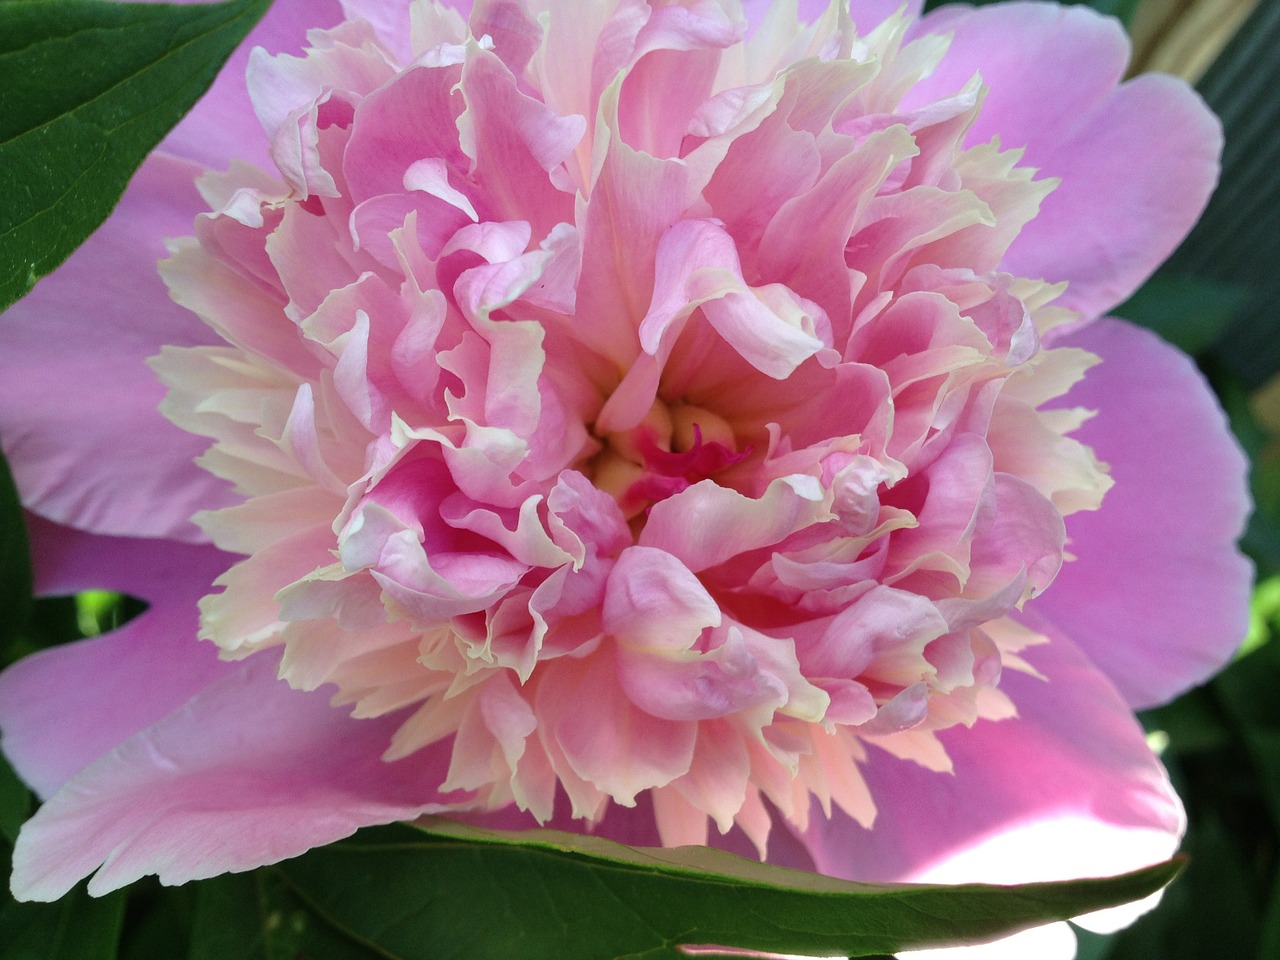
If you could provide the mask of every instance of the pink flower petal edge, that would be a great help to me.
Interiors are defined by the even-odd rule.
[[[333,26],[342,20],[344,5],[337,0],[273,0],[269,9],[224,66],[217,81],[189,114],[180,121],[160,145],[162,151],[190,160],[217,171],[224,170],[235,158],[269,169],[267,142],[251,108],[245,79],[246,67],[252,50],[259,45],[271,53],[297,53],[301,50],[307,29]],[[184,5],[208,0],[175,0]],[[210,136],[210,130],[219,130],[219,136]],[[146,2],[167,2],[163,0],[142,0]]]
[[[1052,587],[1027,607],[1074,640],[1137,709],[1165,702],[1220,669],[1247,630],[1252,566],[1235,545],[1251,507],[1247,483],[1248,463],[1210,389],[1191,360],[1153,334],[1118,320],[1103,320],[1064,338],[1063,343],[1089,350],[1104,358],[1060,403],[1108,412],[1086,422],[1074,435],[1109,463],[1115,484],[1098,511],[1077,513],[1067,520],[1068,548],[1078,559],[1064,565]]]
[[[164,392],[145,370],[145,360],[164,345],[208,342],[206,330],[171,300],[154,267],[166,254],[165,240],[190,233],[195,215],[206,207],[193,182],[204,168],[222,171],[233,158],[269,165],[266,139],[251,109],[244,77],[251,48],[258,44],[273,52],[300,50],[306,28],[332,25],[342,18],[340,6],[331,0],[278,0],[233,56],[212,88],[138,171],[113,215],[69,260],[0,318],[0,436],[29,509],[56,521],[106,535],[159,536],[198,542],[203,536],[188,520],[195,511],[233,502],[224,484],[191,464],[208,443],[173,428],[156,410]],[[80,343],[82,350],[67,351],[68,342]]]
[[[25,899],[54,901],[96,868],[88,890],[96,896],[152,873],[170,885],[272,863],[350,835],[359,827],[447,811],[451,805],[431,786],[431,764],[383,762],[380,752],[390,730],[386,721],[355,721],[330,707],[325,693],[301,694],[275,678],[275,666],[268,657],[241,664],[171,713],[95,761],[66,784],[24,826],[14,850],[13,886]]]
[[[1009,249],[1002,266],[1018,275],[1070,281],[1062,302],[1088,319],[1108,311],[1128,297],[1172,251],[1200,215],[1217,180],[1222,141],[1221,125],[1189,87],[1171,77],[1147,74],[1117,86],[1129,59],[1129,42],[1119,22],[1084,7],[1035,2],[1017,2],[976,8],[949,5],[921,19],[915,31],[953,33],[951,45],[939,68],[908,95],[918,102],[961,87],[977,72],[989,87],[981,115],[969,131],[967,142],[975,145],[997,135],[1005,149],[1026,149],[1022,162],[1061,182]],[[1126,175],[1137,163],[1147,173],[1140,178]]]
[[[155,261],[165,255],[164,238],[188,232],[202,201],[192,182],[200,169],[185,161],[154,154],[142,167],[112,217],[60,269],[40,281],[30,294],[0,316],[0,436],[27,508],[53,520],[107,535],[160,536],[189,541],[203,539],[189,517],[200,508],[234,502],[225,484],[192,464],[207,443],[174,427],[156,409],[165,391],[148,377],[145,360],[164,343],[209,343],[208,331],[172,301],[155,271]]]

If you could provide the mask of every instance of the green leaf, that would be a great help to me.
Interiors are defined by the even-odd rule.
[[[1280,139],[1273,135],[1280,121],[1280,99],[1274,95],[1280,83],[1280,4],[1263,2],[1258,5],[1197,86],[1199,91],[1224,123],[1225,142],[1220,183],[1202,219],[1162,271],[1163,275],[1190,275],[1233,285],[1249,293],[1223,337],[1219,339],[1216,360],[1248,386],[1262,385],[1280,366],[1280,314],[1273,307],[1280,294],[1280,272],[1274,268],[1280,256]]]
[[[1261,793],[1270,807],[1274,824],[1280,832],[1280,706],[1274,694],[1280,681],[1280,647],[1268,643],[1235,663],[1216,679],[1214,687],[1226,711],[1237,723],[1236,739],[1243,743],[1257,770]]]
[[[162,886],[152,877],[129,886],[124,923],[117,960],[180,960],[186,951],[190,936],[195,898],[195,886]]]
[[[25,294],[37,280],[60,264],[111,212],[137,166],[210,85],[220,67],[269,6],[270,0],[229,0],[220,4],[183,6],[107,3],[96,0],[70,0],[60,3],[18,0],[0,5],[0,197],[0,310]]]
[[[1258,956],[1263,957],[1273,957],[1280,956],[1280,882],[1276,882],[1272,889],[1268,908],[1263,925]]]
[[[293,960],[302,956],[309,960],[384,960],[385,955],[371,946],[359,943],[324,921],[285,884],[276,871],[267,869],[245,874],[224,875],[196,885],[197,905],[188,960]]]
[[[29,791],[4,757],[0,755],[0,834],[9,844],[15,843],[20,827],[30,815],[32,808],[32,797]]]
[[[1158,333],[1166,340],[1192,355],[1201,353],[1218,341],[1242,307],[1249,301],[1249,288],[1240,285],[1194,277],[1161,275],[1151,279],[1125,303],[1111,312]]]
[[[117,960],[126,896],[122,890],[101,898],[89,898],[82,885],[56,903],[19,903],[13,900],[5,889],[0,904],[0,955],[6,960]],[[0,845],[0,876],[8,877],[10,870],[8,845]]]
[[[611,957],[645,960],[684,957],[677,945],[701,945],[823,955],[867,956],[893,953],[901,949],[987,940],[1024,928],[1144,897],[1168,883],[1182,867],[1174,861],[1116,878],[1004,887],[969,885],[952,887],[854,884],[818,875],[765,865],[706,848],[647,849],[626,847],[603,839],[549,831],[510,833],[482,830],[441,820],[426,820],[420,829],[402,826],[366,831],[352,840],[312,852],[276,868],[305,901],[337,928],[399,960],[484,960],[488,958],[595,960]]]
[[[29,621],[31,612],[32,582],[30,554],[22,508],[17,490],[5,458],[0,453],[0,653],[8,648]]]

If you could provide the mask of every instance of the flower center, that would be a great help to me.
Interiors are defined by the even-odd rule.
[[[656,399],[644,420],[630,429],[596,435],[603,447],[588,461],[585,471],[597,487],[611,494],[617,500],[628,521],[638,517],[650,506],[741,462],[750,454],[750,447],[740,452],[733,428],[725,418],[706,408],[680,402],[669,404]]]

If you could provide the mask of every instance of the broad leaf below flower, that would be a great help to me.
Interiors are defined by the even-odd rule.
[[[1142,897],[1159,889],[1177,874],[1181,864],[1174,860],[1115,878],[1003,887],[858,884],[762,864],[708,848],[630,848],[599,838],[549,831],[511,833],[485,830],[429,818],[421,831],[399,826],[366,831],[354,839],[311,852],[276,868],[293,889],[332,925],[389,957],[482,960],[489,957],[568,960],[619,957],[652,960],[685,956],[679,946],[713,946],[820,955],[871,956],[911,948],[977,941]]]
[[[0,195],[5,196],[0,221],[0,310],[24,295],[38,279],[61,263],[109,214],[138,165],[211,84],[219,68],[270,5],[270,0],[229,0],[219,4],[184,6],[87,2],[50,3],[19,0],[0,7]]]

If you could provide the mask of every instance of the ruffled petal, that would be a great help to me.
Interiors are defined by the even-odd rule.
[[[1082,6],[1027,2],[979,8],[945,8],[923,19],[913,33],[955,33],[947,56],[934,74],[913,89],[906,103],[916,105],[961,88],[978,72],[989,89],[980,115],[966,138],[966,145],[981,144],[998,135],[1003,149],[1026,148],[1022,164],[1039,169],[1039,176],[1062,181],[1010,248],[1001,267],[1014,274],[1071,284],[1061,303],[1091,318],[1125,300],[1173,250],[1201,213],[1217,178],[1222,142],[1221,125],[1190,87],[1169,76],[1146,75],[1118,87],[1130,50],[1120,23]]]
[[[270,656],[247,661],[182,706],[85,769],[51,798],[21,830],[14,852],[13,891],[21,899],[55,900],[97,868],[88,892],[98,896],[154,872],[164,884],[175,884],[273,863],[350,835],[359,827],[443,812],[452,806],[431,784],[447,761],[443,755],[422,754],[390,764],[380,758],[400,717],[356,721],[330,706],[328,692],[298,693],[277,679]]]
[[[1018,717],[939,732],[955,773],[946,776],[874,751],[863,771],[880,812],[872,829],[865,829],[841,812],[812,818],[805,840],[821,872],[856,880],[1020,883],[1119,873],[1165,859],[1175,851],[1185,823],[1181,805],[1131,712],[1117,691],[1070,641],[1055,633],[1048,642],[1022,654],[1044,678],[1006,670],[1000,686],[1017,707]]]
[[[156,260],[165,254],[164,237],[187,233],[203,203],[191,182],[199,169],[185,161],[154,154],[139,171],[112,218],[56,272],[40,280],[33,292],[0,316],[0,437],[28,509],[56,521],[101,534],[164,537],[193,541],[202,537],[188,519],[196,511],[233,503],[226,485],[192,463],[209,442],[178,429],[156,411],[165,391],[144,362],[164,344],[195,345],[215,339],[198,319],[173,303],[156,271]]]
[[[120,590],[150,600],[150,609],[123,627],[100,637],[52,648],[20,661],[0,674],[0,720],[4,752],[20,775],[43,797],[48,797],[85,766],[185,702],[189,697],[232,668],[218,659],[215,645],[194,642],[198,626],[197,602],[233,558],[215,549],[171,542],[97,537],[35,519],[31,526],[37,590],[44,594],[64,594],[86,589]]]
[[[1064,565],[1051,588],[1028,608],[1071,636],[1137,709],[1161,703],[1208,677],[1228,660],[1247,631],[1251,565],[1235,546],[1250,508],[1246,476],[1248,466],[1209,387],[1190,359],[1151,333],[1109,318],[1066,337],[1063,343],[1082,347],[1105,358],[1065,397],[1065,404],[1100,410],[1073,435],[1110,464],[1114,484],[1097,512],[1079,512],[1067,518],[1068,549],[1077,559]]]

